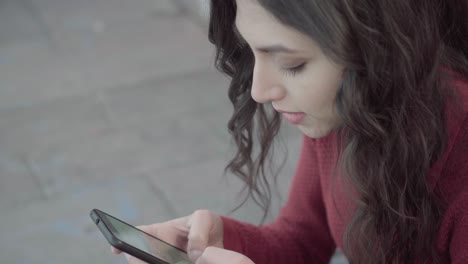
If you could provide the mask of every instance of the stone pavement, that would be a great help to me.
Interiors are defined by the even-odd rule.
[[[87,214],[92,208],[99,208],[136,225],[158,222],[189,214],[197,209],[206,208],[225,215],[241,201],[237,195],[242,186],[233,175],[223,176],[223,169],[234,150],[225,126],[232,110],[227,95],[228,80],[212,68],[214,51],[206,36],[206,29],[191,16],[187,16],[173,0],[34,0],[1,0],[0,5],[0,211],[0,263],[17,264],[89,263],[126,263],[122,257],[112,255],[107,244]],[[282,134],[289,157],[279,179],[280,195],[275,195],[271,219],[284,200],[300,147],[300,133],[293,128],[286,126]],[[230,216],[257,224],[261,218],[260,209],[250,202]],[[338,255],[333,263],[346,263]]]

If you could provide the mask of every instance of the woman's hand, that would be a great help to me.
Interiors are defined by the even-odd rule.
[[[191,215],[166,222],[143,226],[139,226],[138,228],[147,233],[171,244],[188,252],[189,258],[195,263],[201,255],[205,253],[205,249],[209,247],[218,248],[223,248],[223,224],[220,216],[208,210],[198,210]],[[135,264],[144,263],[144,262],[126,254],[129,264]],[[210,249],[208,253],[208,260],[210,260],[214,257],[219,256],[215,252],[213,257]],[[112,248],[112,251],[116,254],[121,254],[119,250]],[[201,262],[204,263],[211,263],[209,262]]]

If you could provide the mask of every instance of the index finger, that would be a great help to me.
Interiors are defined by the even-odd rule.
[[[155,237],[179,248],[185,251],[187,250],[187,244],[189,232],[188,219],[190,218],[187,216],[160,223],[152,224],[150,225],[138,226],[139,229]]]
[[[111,245],[111,249],[112,253],[117,254],[119,254],[123,252],[118,249],[112,246]]]
[[[214,219],[209,211],[205,210],[199,210],[194,212],[192,216],[189,220],[190,221],[188,224],[190,227],[188,237],[188,242],[187,251],[198,251],[200,254],[208,245],[210,232],[212,228],[215,224]]]
[[[178,218],[161,223],[157,223],[148,225],[144,225],[136,226],[136,228],[148,234],[186,251],[187,249],[187,242],[188,238],[189,230],[188,222],[189,216]],[[111,250],[113,254],[118,254],[122,253],[122,251],[112,246],[111,245]]]

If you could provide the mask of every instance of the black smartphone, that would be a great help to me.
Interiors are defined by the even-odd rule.
[[[102,211],[94,208],[90,213],[91,218],[98,227],[110,244],[114,247],[122,251],[146,262],[152,264],[192,264],[186,252],[174,246],[140,230],[137,228]]]

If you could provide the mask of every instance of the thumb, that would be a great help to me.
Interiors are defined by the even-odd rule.
[[[196,262],[196,264],[221,264],[219,263],[226,264],[254,264],[254,262],[247,257],[241,254],[236,252],[215,247],[207,247],[203,253]]]

